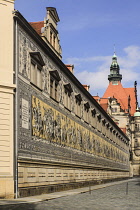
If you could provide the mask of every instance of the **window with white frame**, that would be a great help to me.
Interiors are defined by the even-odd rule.
[[[82,99],[80,94],[77,94],[75,97],[75,114],[80,117],[81,117],[81,103]]]
[[[116,113],[117,111],[117,107],[113,108],[115,107],[111,108],[112,112],[112,113]]]
[[[96,110],[94,109],[92,109],[91,112],[92,117],[91,118],[91,123],[94,128],[96,125],[96,116],[95,118],[96,114]]]
[[[67,109],[71,110],[71,93],[73,92],[72,88],[70,84],[66,84],[65,86],[64,84],[64,105]]]
[[[55,50],[56,48],[57,36],[58,32],[57,31],[51,23],[50,26],[50,43],[54,48]]]
[[[96,114],[97,118],[97,128],[100,132],[101,130],[101,125],[102,127],[101,122],[101,114],[99,113]]]
[[[84,120],[87,122],[89,122],[89,110],[90,106],[88,102],[84,104]]]
[[[30,79],[31,83],[41,89],[42,89],[42,69],[45,64],[39,52],[31,52],[30,54],[31,58],[30,71]]]
[[[104,135],[106,134],[106,128],[105,123],[106,125],[106,120],[104,119],[101,120],[102,122],[101,130]]]
[[[59,101],[58,94],[58,89],[59,85],[60,77],[57,71],[58,70],[53,70],[55,71],[50,71],[50,97],[57,101]]]

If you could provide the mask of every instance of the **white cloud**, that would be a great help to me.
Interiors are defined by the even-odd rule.
[[[126,56],[124,57],[120,57],[119,59],[119,63],[122,67],[127,68],[131,68],[131,69],[138,66],[140,63],[140,47],[138,46],[129,46],[125,48],[124,49],[125,54],[126,52]]]
[[[100,93],[103,94],[108,85],[108,75],[110,72],[110,67],[112,56],[90,56],[92,57],[80,58],[75,58],[77,57],[67,59],[67,63],[69,63],[74,64],[75,68],[75,75],[83,85],[84,84],[90,85],[90,90],[91,94],[96,95],[98,92],[101,97]],[[139,84],[140,78],[140,74],[139,70],[140,62],[140,47],[138,46],[129,46],[124,49],[124,51],[125,55],[121,57],[118,57],[118,62],[120,66],[120,74],[122,74],[123,79],[122,81],[122,85],[123,83],[125,87],[133,87],[134,81],[137,80]]]
[[[121,72],[119,73],[121,73],[123,78],[122,83],[125,83],[127,86],[127,82],[131,82],[132,80],[132,84],[133,86],[133,82],[136,80],[139,80],[140,76],[140,74],[138,72],[134,71],[132,70],[134,69],[121,69]]]
[[[103,71],[95,72],[90,72],[84,71],[80,73],[77,73],[76,76],[81,82],[83,84],[90,85],[90,91],[98,92],[98,90],[103,89],[107,87],[108,81],[106,80],[107,70]]]

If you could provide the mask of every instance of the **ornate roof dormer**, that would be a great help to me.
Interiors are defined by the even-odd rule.
[[[110,67],[110,75],[108,75],[108,78],[109,82],[121,81],[122,77],[123,76],[119,73],[120,69],[119,65],[117,61],[117,57],[114,51],[114,54],[112,58],[112,63]]]
[[[62,57],[62,51],[60,43],[59,34],[58,30],[57,29],[57,25],[60,20],[57,12],[56,8],[52,7],[47,7],[46,10],[47,10],[47,14],[45,19],[44,20],[44,21],[35,22],[31,22],[30,24],[43,39],[49,46],[57,56],[61,59]]]

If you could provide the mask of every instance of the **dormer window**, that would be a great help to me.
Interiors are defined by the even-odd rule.
[[[112,108],[112,113],[117,113],[117,108]]]
[[[32,52],[30,53],[31,59],[30,70],[31,74],[30,75],[30,79],[31,83],[40,89],[42,89],[42,69],[45,64],[39,52]]]

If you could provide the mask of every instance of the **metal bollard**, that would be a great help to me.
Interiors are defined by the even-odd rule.
[[[91,190],[90,181],[89,184],[89,194],[91,194]]]
[[[128,181],[126,184],[126,195],[128,195]]]

